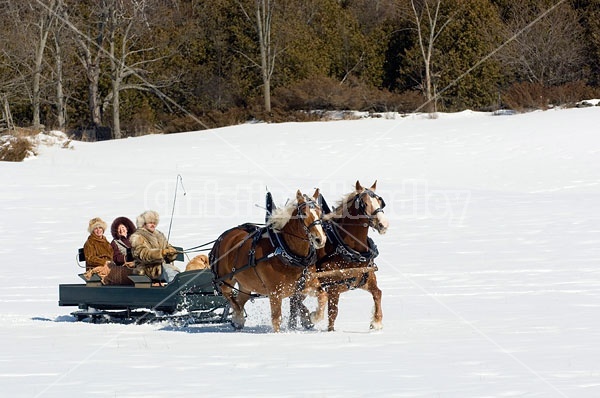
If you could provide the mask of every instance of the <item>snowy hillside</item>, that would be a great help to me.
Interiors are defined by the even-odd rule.
[[[37,156],[22,163],[0,163],[0,254],[4,279],[0,291],[0,386],[4,397],[190,397],[195,396],[294,397],[600,397],[600,115],[600,106],[505,116],[471,112],[440,114],[436,120],[423,115],[315,123],[253,124],[200,132],[149,136],[97,143],[72,142],[69,149],[57,144],[40,145]],[[175,244],[188,248],[214,239],[224,230],[244,222],[262,222],[266,188],[281,205],[299,189],[309,194],[318,186],[331,205],[352,189],[357,179],[369,186],[377,179],[377,192],[385,199],[390,228],[385,236],[370,233],[380,249],[377,278],[383,292],[384,330],[369,331],[372,301],[364,290],[344,293],[335,332],[326,332],[325,322],[312,330],[271,333],[268,300],[260,299],[248,304],[246,328],[239,333],[226,326],[121,325],[76,323],[69,313],[76,308],[58,307],[58,284],[79,282],[75,253],[87,237],[87,223],[94,216],[109,222],[120,215],[134,218],[147,208],[158,211],[162,218],[158,228]],[[184,185],[175,185],[180,174]]]

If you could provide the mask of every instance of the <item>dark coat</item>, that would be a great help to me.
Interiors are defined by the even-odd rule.
[[[127,260],[127,249],[131,249],[131,243],[127,237],[122,237],[119,239],[114,239],[110,244],[113,250],[113,260],[115,264],[119,265],[123,265]]]
[[[123,265],[126,261],[127,249],[132,247],[129,239],[131,235],[135,232],[136,228],[132,221],[126,217],[117,217],[113,222],[111,226],[111,233],[113,237],[111,244],[114,253],[113,257],[113,261],[118,265]],[[128,232],[126,237],[118,236],[118,227],[122,224],[126,227]]]

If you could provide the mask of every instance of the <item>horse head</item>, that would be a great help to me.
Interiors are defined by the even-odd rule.
[[[369,221],[369,225],[373,228],[380,234],[385,234],[389,225],[389,223],[383,211],[385,204],[384,199],[375,193],[377,180],[376,180],[370,188],[364,188],[357,179],[356,186],[356,194],[354,198],[354,206],[360,215],[367,217]]]
[[[318,199],[320,195],[319,189],[316,189],[312,197],[302,194],[300,190],[297,191],[297,201],[296,216],[302,221],[304,229],[312,246],[317,249],[324,247],[326,240],[326,235],[321,222],[322,210],[318,203]]]

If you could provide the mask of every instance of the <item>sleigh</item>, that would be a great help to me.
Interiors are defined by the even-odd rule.
[[[80,274],[85,283],[59,285],[59,306],[72,306],[79,308],[71,314],[79,321],[87,321],[95,323],[110,322],[135,323],[145,323],[167,320],[180,322],[185,325],[193,324],[225,323],[230,322],[229,302],[214,288],[213,273],[208,269],[180,272],[168,285],[155,284],[145,275],[130,275],[131,285],[102,285],[99,277],[95,275],[88,279]],[[81,248],[78,254],[78,261],[85,261]],[[181,253],[175,261],[183,261],[185,257]],[[181,248],[176,248],[181,252]]]

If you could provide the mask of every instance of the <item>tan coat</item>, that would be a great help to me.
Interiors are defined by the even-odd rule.
[[[151,232],[144,228],[139,228],[131,235],[130,240],[137,273],[145,275],[154,280],[158,279],[161,275],[162,271],[162,266],[164,262],[173,262],[178,254],[163,257],[162,251],[167,248],[172,248],[163,233],[157,230]]]
[[[104,266],[107,261],[113,261],[113,250],[110,244],[107,240],[105,236],[97,237],[92,232],[83,246],[86,263],[86,270],[100,266]]]
[[[113,263],[113,250],[110,244],[104,236],[98,237],[91,233],[84,245],[84,253],[86,261],[86,276],[88,279],[94,274],[98,274],[103,284],[108,285],[121,285],[132,284],[128,277],[132,274],[132,270],[125,267],[119,266]]]

